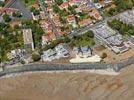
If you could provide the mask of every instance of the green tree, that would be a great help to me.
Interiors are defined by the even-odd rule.
[[[22,15],[20,12],[15,12],[11,15],[14,17],[15,17],[19,18],[23,16]]]
[[[6,15],[3,15],[3,18],[5,22],[10,22],[11,20],[10,16],[8,14],[4,14]]]
[[[32,53],[32,58],[34,62],[36,62],[40,60],[41,59],[39,54],[34,53],[33,55]]]
[[[102,53],[101,58],[104,59],[108,56],[107,55],[106,53]]]
[[[61,5],[63,2],[63,0],[55,0],[55,3],[59,5]]]

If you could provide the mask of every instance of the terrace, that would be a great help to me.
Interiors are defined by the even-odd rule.
[[[134,25],[134,9],[132,10],[130,10],[121,14],[120,14],[118,18],[125,23]]]

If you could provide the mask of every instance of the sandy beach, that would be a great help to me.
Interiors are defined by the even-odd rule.
[[[132,65],[120,71],[120,74],[116,75],[109,75],[105,74],[101,75],[97,73],[98,74],[87,71],[80,71],[76,72],[76,71],[69,72],[67,71],[63,73],[64,72],[43,72],[37,73],[39,72],[31,73],[27,73],[22,75],[18,75],[14,77],[9,76],[1,78],[0,79],[0,100],[133,100],[134,96],[134,80],[133,76],[134,70],[134,65]]]

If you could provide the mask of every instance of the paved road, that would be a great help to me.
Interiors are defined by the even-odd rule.
[[[104,63],[105,64],[98,63],[82,64],[39,64],[25,65],[21,67],[16,67],[5,69],[3,69],[5,70],[0,72],[0,77],[8,74],[17,73],[25,72],[36,71],[56,71],[71,70],[82,70],[97,69],[103,69],[101,70],[113,69],[113,70],[118,72],[119,71],[123,68],[128,66],[134,64],[134,57],[130,57],[130,58],[124,61],[116,63],[112,63],[108,64]]]
[[[32,19],[32,17],[31,13],[29,9],[25,7],[25,4],[21,1],[23,0],[9,0],[9,1],[5,6],[5,8],[14,8],[19,10],[23,15],[22,19]]]
[[[48,18],[48,19],[52,26],[52,29],[56,37],[59,38],[59,34],[55,25],[55,24],[52,19],[51,19],[49,14],[45,3],[44,0],[38,0],[42,10],[44,11]]]
[[[5,6],[3,7],[7,8],[9,8],[18,0],[9,0]]]

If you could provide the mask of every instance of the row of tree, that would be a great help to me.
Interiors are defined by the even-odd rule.
[[[112,16],[118,14],[118,13],[128,9],[132,9],[134,6],[134,0],[113,0],[116,6],[115,8],[110,8],[107,13],[107,11],[106,11],[108,16]]]
[[[89,31],[85,33],[85,34],[77,36],[74,36],[71,40],[68,36],[64,36],[61,38],[53,41],[49,44],[47,46],[46,44],[43,50],[53,49],[54,47],[60,43],[67,43],[72,47],[77,47],[81,46],[94,45],[95,44],[94,39],[94,35],[92,31]]]
[[[108,25],[112,28],[118,31],[119,31],[120,34],[125,35],[134,35],[134,26],[127,24],[126,24],[119,20],[115,19],[111,21],[108,21]]]
[[[1,23],[0,24],[1,28],[0,26],[0,56],[1,54],[0,60],[3,61],[9,60],[7,58],[7,54],[10,50],[19,48],[23,48],[23,39],[22,32],[14,28],[14,30],[9,24]]]
[[[35,44],[35,46],[38,50],[39,49],[41,48],[41,44],[42,36],[44,33],[43,29],[40,27],[39,21],[25,20],[27,21],[23,21],[22,24],[22,28],[31,28],[32,30]]]
[[[12,17],[17,18],[21,18],[22,16],[22,15],[19,11],[17,12],[13,12],[12,15],[6,14],[3,15],[3,17],[4,21],[8,23],[9,22],[12,20]]]
[[[84,34],[78,36],[74,36],[70,43],[70,46],[73,47],[77,47],[90,45],[90,46],[95,44],[94,37],[94,33],[91,31],[89,31]]]

